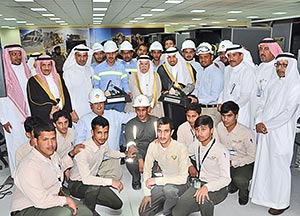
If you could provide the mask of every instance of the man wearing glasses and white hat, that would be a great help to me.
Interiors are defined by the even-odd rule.
[[[198,99],[192,98],[193,102],[198,102],[201,106],[203,114],[208,115],[212,117],[216,126],[221,120],[219,112],[217,110],[217,106],[218,98],[223,88],[224,75],[217,64],[212,62],[214,57],[212,47],[208,42],[202,42],[197,48],[197,55],[199,55],[199,61],[202,67],[197,73],[197,80],[196,85],[194,93]]]

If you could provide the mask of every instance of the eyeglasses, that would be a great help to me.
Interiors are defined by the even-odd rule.
[[[199,46],[197,49],[197,53],[206,52],[210,52],[211,50],[209,47],[205,46]]]
[[[287,68],[288,64],[281,63],[283,64],[279,63],[274,63],[275,67],[280,67],[280,66],[284,68]]]

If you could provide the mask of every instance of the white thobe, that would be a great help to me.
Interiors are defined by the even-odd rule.
[[[224,76],[224,88],[219,97],[218,104],[222,104],[227,101],[233,101],[238,104],[240,109],[239,112],[238,121],[242,124],[250,128],[254,127],[253,126],[253,121],[254,117],[251,114],[251,102],[253,99],[256,88],[255,77],[255,73],[254,68],[242,62],[238,65],[232,68],[229,64],[225,69]]]
[[[2,97],[0,100],[0,109],[1,123],[4,124],[8,122],[12,125],[11,133],[7,133],[5,130],[5,136],[8,155],[9,161],[9,165],[12,176],[15,169],[15,156],[16,150],[24,143],[28,141],[25,135],[24,124],[25,118],[13,102],[9,97]],[[12,65],[20,85],[26,103],[26,107],[28,115],[30,115],[27,98],[26,89],[27,82],[28,80],[25,74],[23,64],[19,65]]]
[[[67,69],[69,70],[64,71],[63,76],[65,83],[70,95],[73,110],[75,110],[80,118],[84,115],[90,112],[90,107],[88,99],[89,92],[92,90],[92,84],[91,77],[93,73],[93,69],[89,66],[80,66],[77,64]]]
[[[252,115],[255,116],[258,106],[262,97],[263,97],[265,89],[269,81],[273,78],[277,76],[274,64],[276,62],[275,59],[269,62],[263,63],[262,63],[257,67],[256,76],[256,82],[257,86],[254,99],[252,105]]]
[[[284,84],[285,78],[280,79],[277,77],[276,81],[271,83],[267,87],[265,91],[265,96],[262,100],[257,112],[256,123],[264,123],[268,131],[267,134],[258,133],[258,142],[256,158],[250,194],[253,203],[277,209],[283,209],[289,206],[290,202],[291,184],[291,176],[290,165],[293,153],[293,149],[296,130],[296,123],[299,116],[299,111],[298,106],[300,98],[300,83],[293,83],[293,85],[288,85]]]

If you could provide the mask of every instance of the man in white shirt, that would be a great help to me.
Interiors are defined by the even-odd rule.
[[[125,154],[118,151],[110,150],[107,142],[109,131],[109,124],[108,120],[101,116],[96,116],[91,123],[92,131],[91,129],[92,138],[87,140],[83,143],[86,146],[74,157],[74,165],[71,169],[71,173],[69,185],[69,188],[72,195],[79,198],[84,198],[83,204],[86,204],[89,209],[94,212],[94,216],[98,215],[95,209],[96,204],[104,205],[114,209],[120,209],[123,204],[120,198],[107,186],[111,186],[120,192],[123,188],[122,182],[113,178],[105,178],[97,176],[98,170],[105,156],[109,156],[115,158],[123,158],[127,156]],[[131,153],[128,154],[132,157]]]
[[[255,136],[252,130],[241,124],[237,122],[239,108],[237,104],[232,101],[228,101],[223,104],[222,105],[220,113],[221,113],[222,122],[218,124],[216,131],[218,141],[222,144],[226,146],[229,151],[230,157],[230,171],[232,180],[229,186],[229,193],[234,193],[238,190],[238,199],[240,205],[245,205],[248,203],[249,195],[249,183],[252,177],[255,158],[256,148]]]
[[[188,187],[187,182],[189,162],[187,149],[183,144],[179,143],[171,138],[173,131],[172,121],[167,117],[163,117],[157,120],[157,131],[158,141],[150,143],[147,152],[144,165],[144,180],[143,184],[144,192],[144,197],[139,208],[139,213],[143,216],[154,215],[162,209],[162,213],[165,215],[170,215],[173,207],[175,206],[178,199]],[[154,161],[156,161],[161,169],[161,172],[152,177],[152,169]]]
[[[201,211],[201,216],[214,216],[214,205],[224,201],[228,194],[227,187],[231,180],[230,175],[230,165],[228,151],[224,146],[216,141],[213,137],[214,130],[213,127],[213,122],[212,118],[206,115],[203,115],[198,118],[195,123],[197,141],[193,143],[194,145],[189,148],[189,152],[191,155],[195,155],[197,167],[199,173],[198,177],[193,181],[193,185],[182,195],[175,206],[172,211],[172,216],[186,216],[193,212]],[[192,164],[188,170],[195,169],[195,168]]]
[[[211,116],[216,126],[221,120],[220,114],[217,109],[217,105],[218,99],[220,94],[223,89],[224,76],[217,64],[213,62],[213,50],[211,44],[206,42],[202,42],[197,48],[197,54],[199,57],[199,61],[202,67],[197,73],[195,90],[193,92],[197,98],[196,101],[193,97],[192,100],[194,102],[198,102],[201,106],[203,114]]]
[[[62,216],[78,215],[79,216],[92,216],[92,212],[87,207],[67,196],[65,196],[62,190],[63,174],[64,171],[72,161],[70,157],[67,157],[66,160],[62,160],[55,151],[56,147],[56,138],[55,129],[52,124],[42,124],[34,130],[34,135],[37,140],[36,145],[29,154],[24,157],[17,167],[14,178],[16,189],[13,195],[11,211],[11,216],[25,216],[23,215],[37,216],[41,215],[45,216],[49,215]]]
[[[195,132],[195,128],[194,126],[196,119],[200,116],[202,111],[201,106],[197,103],[189,103],[186,109],[186,117],[187,121],[182,124],[178,127],[177,134],[177,141],[186,145],[187,149],[189,145],[191,145],[196,139]]]

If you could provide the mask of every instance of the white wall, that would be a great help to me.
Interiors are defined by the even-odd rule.
[[[20,38],[20,34],[19,29],[0,29],[0,32],[1,44],[3,48],[5,45],[12,44],[12,43],[21,44]]]

